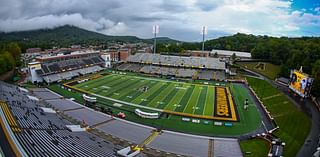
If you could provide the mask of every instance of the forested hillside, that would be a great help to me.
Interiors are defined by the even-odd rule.
[[[49,49],[54,46],[61,47],[69,47],[70,45],[79,44],[83,46],[94,45],[106,45],[110,42],[116,42],[133,43],[140,42],[153,43],[153,39],[141,39],[135,36],[111,36],[98,33],[79,28],[74,26],[67,25],[51,29],[43,29],[37,30],[16,32],[6,33],[0,33],[0,44],[4,44],[12,42],[17,42],[20,46],[23,52],[26,48],[39,47],[45,49]],[[180,41],[172,40],[173,39],[162,37],[164,38],[158,38],[158,43],[175,43]]]

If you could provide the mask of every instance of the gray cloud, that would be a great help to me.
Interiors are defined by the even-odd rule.
[[[201,27],[205,25],[209,27],[209,31],[208,38],[212,38],[227,34],[232,34],[238,32],[273,35],[276,34],[285,34],[296,33],[300,26],[299,21],[304,21],[308,22],[308,19],[319,19],[319,15],[295,15],[288,12],[289,8],[291,2],[286,2],[279,0],[257,2],[253,0],[248,0],[244,1],[240,0],[225,1],[215,0],[0,0],[0,31],[10,32],[13,31],[28,30],[44,28],[51,28],[68,24],[94,31],[110,35],[135,35],[144,38],[148,38],[152,37],[152,25],[156,24],[160,26],[160,32],[159,36],[168,36],[176,39],[192,41],[201,39],[200,32]],[[288,31],[288,28],[293,31]]]
[[[207,1],[199,0],[196,2],[196,6],[200,8],[201,10],[205,11],[209,11],[213,10],[223,3],[224,3],[223,1],[219,0],[211,0]]]

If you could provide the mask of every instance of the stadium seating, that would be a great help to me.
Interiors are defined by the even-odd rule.
[[[196,68],[203,69],[207,69],[224,70],[225,68],[225,63],[221,61],[217,58],[201,57],[191,57],[173,56],[156,54],[144,53],[137,53],[137,54],[129,56],[128,61],[128,62],[135,63],[142,63],[146,64],[163,65],[172,66],[183,67]]]
[[[64,72],[64,71],[68,71],[78,69],[84,68],[90,66],[96,65],[100,65],[104,62],[102,58],[100,57],[94,56],[96,57],[90,57],[79,59],[64,60],[56,62],[50,63],[43,63],[41,66],[41,70],[37,72],[38,74],[46,76],[47,75]],[[55,80],[54,77],[53,80]]]
[[[154,74],[166,76],[171,76],[185,78],[192,78],[194,77],[199,79],[210,80],[218,80],[222,81],[225,80],[225,72],[221,70],[196,69],[188,68],[175,67],[161,66],[161,67],[157,65],[144,65],[132,63],[126,63],[119,65],[117,68],[118,70],[135,72],[139,72],[149,74]]]
[[[94,73],[102,70],[104,69],[99,66],[93,66],[91,67],[90,67],[74,70],[66,72],[59,73],[46,75],[47,76],[43,76],[43,79],[48,83],[57,82],[57,81],[73,79],[71,78],[81,75],[85,75],[90,73]]]
[[[115,146],[113,144],[98,137],[85,132],[72,132],[67,129],[66,126],[71,124],[70,122],[60,117],[54,113],[45,113],[42,108],[44,106],[37,101],[27,98],[29,93],[25,93],[15,86],[0,82],[1,93],[0,94],[0,99],[5,101],[1,103],[1,108],[4,110],[7,117],[12,113],[9,123],[11,127],[19,130],[13,130],[17,139],[29,156],[113,156],[113,150]],[[35,92],[44,92],[46,91],[36,89]],[[4,102],[7,104],[7,108],[5,107]]]
[[[225,80],[225,63],[220,61],[216,58],[202,57],[195,57],[173,56],[156,54],[142,53],[137,53],[137,54],[129,56],[128,63],[121,64],[116,68],[119,70],[136,72],[140,72],[150,74],[154,74],[166,76],[171,76],[185,78],[195,78],[209,80],[217,80],[221,81]]]

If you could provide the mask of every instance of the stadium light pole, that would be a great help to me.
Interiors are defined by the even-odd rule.
[[[202,51],[204,54],[204,47],[205,35],[207,35],[208,31],[207,30],[207,26],[203,26],[201,31],[202,37]]]
[[[153,27],[154,41],[154,49],[153,47],[154,51],[154,55],[156,52],[156,41],[157,35],[159,32],[159,25],[154,25]]]

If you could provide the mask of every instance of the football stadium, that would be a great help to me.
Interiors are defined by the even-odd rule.
[[[37,2],[39,1],[3,1],[0,19],[0,157],[249,157],[320,157],[320,41],[319,34],[320,14],[319,4],[314,1],[297,3],[296,0],[247,1],[238,0],[217,2],[201,0],[177,1],[154,0],[150,1],[72,1],[66,0]]]
[[[35,62],[29,62],[28,67],[31,82],[37,86],[25,88],[1,82],[1,115],[3,120],[4,135],[13,143],[17,143],[11,153],[26,156],[74,156],[182,156],[250,156],[251,151],[255,154],[263,153],[273,157],[282,154],[295,154],[301,144],[302,140],[294,138],[297,134],[306,136],[310,123],[303,123],[301,129],[283,135],[285,130],[303,121],[307,121],[305,116],[295,109],[288,99],[275,88],[265,81],[266,77],[253,70],[266,72],[270,68],[270,64],[258,62],[240,62],[238,66],[243,66],[243,76],[237,79],[227,61],[214,57],[198,56],[203,51],[197,51],[194,55],[186,56],[145,53],[131,54],[123,49],[116,55],[112,52],[86,51],[82,52],[74,52],[70,54],[37,57]],[[282,82],[292,93],[296,93],[303,97],[308,97],[313,79],[300,70],[291,70],[291,77],[287,83]],[[226,52],[222,50],[214,50],[208,53],[222,52],[224,59],[230,57],[233,52]],[[249,57],[246,52],[235,52],[240,56]],[[256,150],[252,150],[251,142],[258,143]],[[68,142],[74,143],[67,150],[63,150]],[[285,147],[287,140],[290,147]],[[285,111],[290,108],[290,114]]]
[[[86,153],[91,156],[133,156],[137,155],[148,156],[178,156],[182,155],[191,156],[243,156],[249,140],[260,142],[266,147],[258,148],[259,152],[263,151],[272,156],[285,153],[284,142],[277,138],[282,121],[277,118],[277,112],[284,110],[264,105],[268,101],[282,97],[274,88],[267,85],[260,85],[259,80],[263,80],[263,76],[252,71],[245,71],[245,77],[235,80],[229,66],[226,62],[216,58],[208,57],[167,55],[144,53],[125,55],[125,60],[111,66],[110,60],[114,60],[113,56],[106,52],[86,51],[56,56],[37,57],[37,62],[29,63],[30,75],[30,80],[39,87],[24,88],[1,82],[1,110],[4,118],[8,120],[3,127],[9,127],[12,131],[6,132],[7,136],[13,135],[12,142],[19,142],[12,154],[20,151],[21,156],[48,155],[80,155]],[[292,71],[293,93],[300,89],[295,82],[303,80],[307,82],[303,87],[303,96],[307,96],[313,79],[297,71]],[[69,150],[60,151],[68,141],[73,143]],[[50,142],[47,146],[41,146],[39,139]],[[90,143],[89,149],[80,143]],[[286,148],[290,154],[294,150]],[[288,101],[283,99],[283,103],[287,105]],[[49,152],[44,154],[43,149]],[[261,89],[266,92],[261,94]],[[262,65],[259,61],[256,65]]]

